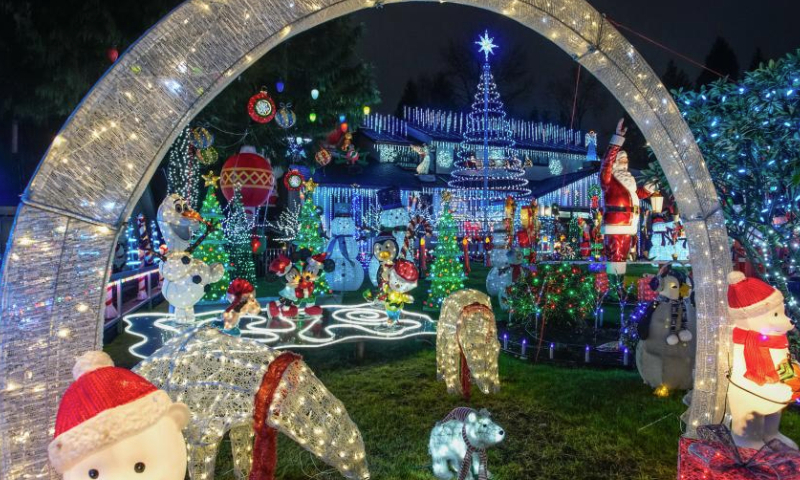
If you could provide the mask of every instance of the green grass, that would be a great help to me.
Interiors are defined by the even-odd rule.
[[[372,479],[433,479],[427,447],[429,433],[434,424],[456,406],[487,407],[496,421],[508,432],[505,442],[489,451],[489,468],[498,480],[544,479],[675,479],[678,441],[682,433],[678,417],[687,409],[681,402],[682,391],[663,399],[655,397],[634,371],[573,368],[532,364],[502,354],[500,364],[502,387],[498,394],[486,396],[477,391],[470,402],[447,394],[444,383],[435,380],[435,352],[431,346],[420,342],[403,345],[368,344],[365,361],[356,361],[352,345],[306,356],[308,363],[334,395],[341,399],[363,434]],[[289,480],[342,478],[287,439],[280,437],[278,478]],[[785,415],[783,432],[791,437],[800,438],[800,416],[794,411]],[[226,445],[218,459],[217,479],[233,479]]]
[[[410,341],[403,343],[366,343],[366,356],[359,361],[353,344],[337,345],[329,349],[301,352],[312,369],[333,394],[342,401],[363,435],[372,478],[382,480],[433,479],[427,446],[430,429],[454,407],[466,405],[476,408],[488,408],[497,422],[508,432],[505,442],[489,451],[489,466],[496,480],[558,479],[675,479],[678,441],[682,433],[679,418],[687,409],[681,402],[682,392],[676,392],[666,399],[656,398],[634,370],[603,369],[525,362],[505,354],[500,357],[501,392],[488,396],[475,391],[470,402],[447,394],[444,383],[435,380],[435,352],[430,342]],[[279,442],[277,478],[286,480],[343,478],[282,435]],[[136,360],[126,354],[132,338],[127,335],[121,335],[105,348],[121,366],[132,367]],[[215,479],[233,480],[229,446],[226,440],[221,448]],[[783,433],[800,440],[800,415],[793,409],[783,416]],[[487,269],[474,265],[466,286],[482,290]],[[280,287],[279,283],[259,285],[259,296],[275,295]],[[412,310],[419,311],[426,289],[420,284]],[[345,294],[344,303],[360,303],[360,292]]]

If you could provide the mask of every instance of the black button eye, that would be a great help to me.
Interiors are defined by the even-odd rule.
[[[196,275],[192,276],[192,282],[196,284],[200,284],[202,281],[202,277],[199,275]]]
[[[187,265],[191,262],[191,259],[187,256],[182,256],[181,259],[182,264]]]
[[[178,213],[182,213],[184,209],[183,205],[181,203],[177,203],[176,205],[175,203],[175,209]]]
[[[99,478],[99,474],[98,470],[94,469],[90,469],[88,473],[89,478],[94,479],[95,479]]]
[[[134,471],[137,473],[141,473],[145,471],[145,464],[142,462],[137,462],[134,467]]]
[[[778,314],[776,311],[774,314],[774,317],[777,317],[778,315]]]

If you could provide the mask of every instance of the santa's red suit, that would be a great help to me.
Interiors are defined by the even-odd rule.
[[[652,193],[648,188],[637,187],[634,177],[626,170],[613,170],[618,157],[627,156],[621,149],[624,140],[623,136],[616,134],[612,138],[605,156],[601,164],[600,179],[604,200],[602,232],[604,236],[605,248],[605,254],[608,262],[607,269],[608,273],[624,274],[626,270],[626,262],[634,237],[638,233],[639,219],[639,200],[648,198]]]

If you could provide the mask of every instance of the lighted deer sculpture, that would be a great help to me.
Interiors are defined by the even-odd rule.
[[[443,301],[440,318],[437,327],[437,378],[444,379],[449,393],[460,394],[466,398],[470,396],[471,381],[486,394],[498,391],[500,386],[498,367],[498,358],[500,349],[494,315],[492,310],[490,297],[484,293],[473,289],[465,289],[453,293]]]
[[[282,432],[348,479],[369,479],[363,442],[359,429],[350,418],[342,402],[330,393],[297,354],[277,351],[251,340],[224,334],[213,328],[194,327],[168,341],[165,345],[133,369],[164,391],[175,401],[184,402],[192,415],[185,436],[188,446],[190,479],[194,480],[213,479],[219,445],[224,435],[230,433],[234,472],[237,478],[271,479],[275,468],[277,432]]]

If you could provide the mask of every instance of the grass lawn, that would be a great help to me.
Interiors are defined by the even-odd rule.
[[[644,385],[635,370],[589,368],[581,365],[524,362],[504,353],[500,357],[501,392],[488,396],[475,391],[470,402],[447,394],[444,383],[435,379],[435,349],[429,341],[408,341],[404,343],[367,343],[365,357],[358,361],[353,344],[338,345],[324,350],[300,351],[309,365],[332,393],[342,400],[363,435],[372,478],[382,480],[433,479],[427,446],[430,429],[454,407],[488,408],[495,419],[508,433],[505,442],[489,451],[489,466],[495,480],[560,479],[675,479],[678,441],[682,433],[679,417],[687,409],[680,400],[684,392],[675,392],[667,399],[655,398],[650,387]],[[278,478],[287,480],[343,478],[285,437],[280,436]],[[105,347],[120,366],[132,367],[136,360],[127,354],[127,347],[135,339],[123,333]],[[227,440],[221,449],[215,479],[234,480]],[[800,439],[800,415],[793,409],[784,415],[782,431],[791,438]],[[482,289],[487,269],[475,264],[466,287]],[[274,296],[283,285],[259,282],[259,296]],[[427,287],[421,282],[412,311],[420,311]],[[343,304],[360,303],[360,291],[344,295]]]
[[[420,342],[403,345],[368,344],[365,360],[357,362],[351,345],[306,355],[306,360],[324,383],[344,404],[363,434],[372,478],[382,480],[433,479],[427,447],[429,433],[434,424],[454,407],[464,405],[491,410],[494,419],[507,431],[506,442],[489,451],[489,467],[497,480],[554,479],[674,479],[676,475],[677,447],[681,431],[678,417],[686,410],[678,392],[665,399],[656,398],[633,371],[533,365],[502,354],[500,363],[502,388],[497,395],[474,394],[470,403],[447,394],[444,383],[435,381],[435,351],[429,344]],[[342,478],[284,437],[280,436],[278,478],[289,480]],[[234,479],[226,445],[222,447],[218,463],[216,479]],[[783,432],[791,437],[800,438],[800,414],[790,412],[785,415]]]

